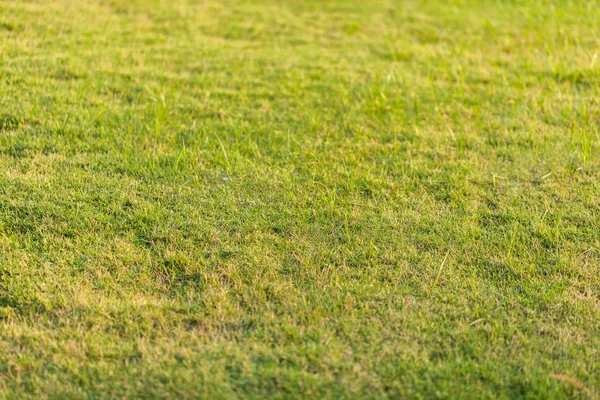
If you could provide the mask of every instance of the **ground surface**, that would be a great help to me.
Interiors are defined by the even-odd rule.
[[[79,397],[332,398],[594,398],[600,390],[600,10],[595,1],[182,1],[1,1],[0,14],[0,392],[7,397]]]

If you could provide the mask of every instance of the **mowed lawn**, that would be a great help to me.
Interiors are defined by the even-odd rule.
[[[465,398],[596,399],[600,393],[600,6],[596,1],[404,0],[153,0],[0,0],[0,398]]]

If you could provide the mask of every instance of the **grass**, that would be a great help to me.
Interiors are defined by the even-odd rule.
[[[131,0],[0,0],[0,391],[5,398],[192,398],[599,398],[600,378],[600,9],[594,1],[406,0],[169,1]]]

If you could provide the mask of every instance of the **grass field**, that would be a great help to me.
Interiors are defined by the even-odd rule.
[[[252,1],[210,0],[0,0],[0,398],[451,398],[599,399],[600,383],[600,6],[596,1],[405,0],[270,0]]]

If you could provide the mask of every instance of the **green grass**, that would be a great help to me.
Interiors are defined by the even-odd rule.
[[[596,1],[405,0],[291,0],[287,1],[173,0],[0,0],[0,393],[7,398],[266,398],[598,398],[600,391],[600,10]]]

